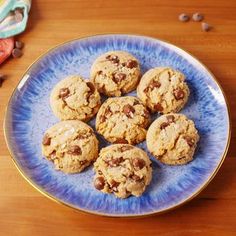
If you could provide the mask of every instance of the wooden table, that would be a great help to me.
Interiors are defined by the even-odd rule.
[[[57,44],[70,39],[96,34],[107,33],[129,33],[146,35],[166,40],[187,50],[200,59],[216,76],[227,95],[231,109],[232,131],[236,131],[236,14],[236,0],[221,0],[175,1],[167,0],[163,1],[123,0],[116,1],[92,0],[72,0],[68,1],[56,0],[34,0],[27,31],[18,38],[25,43],[24,56],[20,59],[12,59],[0,67],[0,71],[9,77],[0,90],[0,120],[2,124],[5,107],[14,88],[25,70],[39,55]],[[5,144],[1,124],[0,134],[0,235],[94,235],[159,235],[208,235],[236,235],[236,139],[235,132],[232,132],[232,141],[227,157],[220,171],[210,185],[196,198],[186,205],[166,214],[136,219],[119,219],[96,216],[75,211],[69,208],[59,205],[43,196],[29,185],[20,175],[13,164]],[[198,11],[205,13],[205,20],[214,26],[213,31],[206,33],[201,31],[200,23],[193,22],[182,23],[177,20],[178,14],[184,12],[191,14]]]

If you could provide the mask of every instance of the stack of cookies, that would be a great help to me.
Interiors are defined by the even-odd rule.
[[[58,83],[51,92],[50,102],[53,112],[61,121],[46,131],[42,143],[42,151],[44,156],[54,163],[56,169],[68,173],[76,173],[80,172],[93,163],[95,172],[94,183],[95,188],[105,193],[114,193],[117,197],[125,198],[131,195],[138,196],[142,195],[152,178],[152,172],[151,161],[146,152],[134,145],[146,140],[148,149],[153,156],[164,164],[173,165],[185,164],[192,160],[199,137],[193,121],[189,120],[185,115],[176,113],[184,107],[189,97],[189,90],[183,74],[169,67],[160,67],[151,69],[142,76],[138,60],[129,53],[122,51],[110,51],[97,58],[91,68],[91,77],[90,81],[84,79],[80,76],[76,75],[68,77]],[[94,130],[86,123],[96,115],[96,131],[112,144],[100,150]],[[150,113],[158,113],[162,115],[151,124]],[[122,96],[137,88],[137,97],[129,96]],[[101,105],[101,94],[110,97]]]

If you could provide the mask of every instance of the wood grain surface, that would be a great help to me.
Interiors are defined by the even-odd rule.
[[[87,236],[94,235],[175,235],[236,235],[236,134],[236,84],[236,0],[193,0],[177,1],[165,0],[161,1],[127,0],[114,1],[110,0],[33,0],[28,27],[25,33],[17,37],[25,43],[24,56],[19,59],[10,59],[0,67],[0,71],[9,77],[0,89],[0,123],[2,124],[5,109],[10,95],[26,69],[39,55],[57,44],[73,38],[104,33],[128,33],[146,35],[166,40],[190,52],[199,59],[214,73],[227,95],[231,111],[232,131],[232,139],[227,157],[222,167],[217,175],[207,188],[196,198],[189,203],[171,212],[165,214],[136,219],[108,218],[82,213],[60,205],[43,196],[28,184],[20,175],[12,162],[4,141],[2,126],[0,128],[0,235],[83,235]],[[200,23],[194,22],[182,23],[177,20],[178,14],[185,12],[191,14],[198,11],[204,13],[206,22],[214,26],[213,31],[206,33],[201,31]]]

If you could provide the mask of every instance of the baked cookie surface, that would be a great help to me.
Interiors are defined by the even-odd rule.
[[[108,96],[120,96],[129,92],[135,89],[140,79],[141,75],[140,67],[138,61],[135,57],[128,53],[124,51],[110,51],[98,57],[93,64],[91,68],[91,78],[100,93],[102,93]]]
[[[98,112],[96,120],[96,128],[98,132],[103,135],[106,140],[113,143],[123,143],[136,144],[142,142],[146,137],[146,129],[150,122],[149,113],[143,104],[137,98],[130,96],[122,97],[108,98],[102,105]]]
[[[143,75],[137,88],[137,95],[140,100],[153,112],[159,112],[164,114],[172,112],[177,112],[183,108],[187,101],[189,96],[189,89],[185,81],[185,76],[180,72],[173,69],[169,67],[158,67],[149,70]]]
[[[176,114],[172,113],[170,114],[162,115],[153,122],[150,126],[147,133],[147,147],[150,152],[159,160],[163,163],[167,164],[172,165],[186,164],[192,160],[199,137],[198,132],[195,127],[194,122],[182,114]]]
[[[91,127],[81,121],[77,120],[71,120],[69,121],[62,121],[58,123],[51,127],[46,131],[42,141],[42,153],[46,158],[54,163],[55,169],[60,170],[66,173],[74,173],[81,172],[84,168],[88,166],[94,161],[95,161],[98,155],[98,141]]]
[[[148,156],[143,150],[138,148],[131,145],[123,144],[115,144],[102,149],[99,154],[98,158],[94,164],[94,169],[96,173],[94,180],[94,184],[95,188],[105,193],[114,193],[116,197],[122,198],[126,198],[131,195],[138,197],[145,191],[146,187],[150,182],[152,178],[152,171],[151,162]]]
[[[90,120],[97,112],[101,104],[100,96],[97,90],[92,82],[84,80],[81,76],[69,76],[63,80],[58,83],[53,89],[51,93],[50,100],[50,104],[52,109],[54,113],[59,119],[64,120],[71,120],[76,119],[84,121]]]

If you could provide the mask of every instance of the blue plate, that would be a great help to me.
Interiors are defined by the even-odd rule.
[[[214,176],[223,162],[228,148],[230,136],[230,125],[227,104],[221,88],[211,73],[196,59],[181,49],[168,43],[148,37],[128,35],[101,35],[71,41],[63,44],[49,51],[34,62],[26,72],[13,93],[8,105],[5,118],[5,137],[12,157],[19,171],[35,188],[50,198],[73,208],[92,213],[110,216],[140,216],[167,211],[188,201],[198,194],[210,181]],[[44,133],[47,129],[58,121],[51,111],[49,103],[49,96],[54,85],[65,77],[72,74],[79,74],[89,79],[90,68],[96,57],[110,50],[122,50],[130,52],[140,61],[143,73],[152,67],[163,66],[169,66],[185,73],[191,94],[188,103],[181,112],[194,120],[200,135],[200,141],[193,161],[187,165],[179,166],[168,166],[160,163],[150,156],[153,163],[153,178],[142,197],[130,197],[124,200],[116,198],[112,195],[101,193],[94,188],[92,182],[94,174],[91,166],[82,173],[70,175],[54,170],[52,163],[43,158],[41,151],[41,141]],[[137,145],[147,151],[146,142]],[[109,145],[100,138],[101,146]],[[94,128],[94,119],[90,123]],[[131,95],[135,95],[134,91]]]

